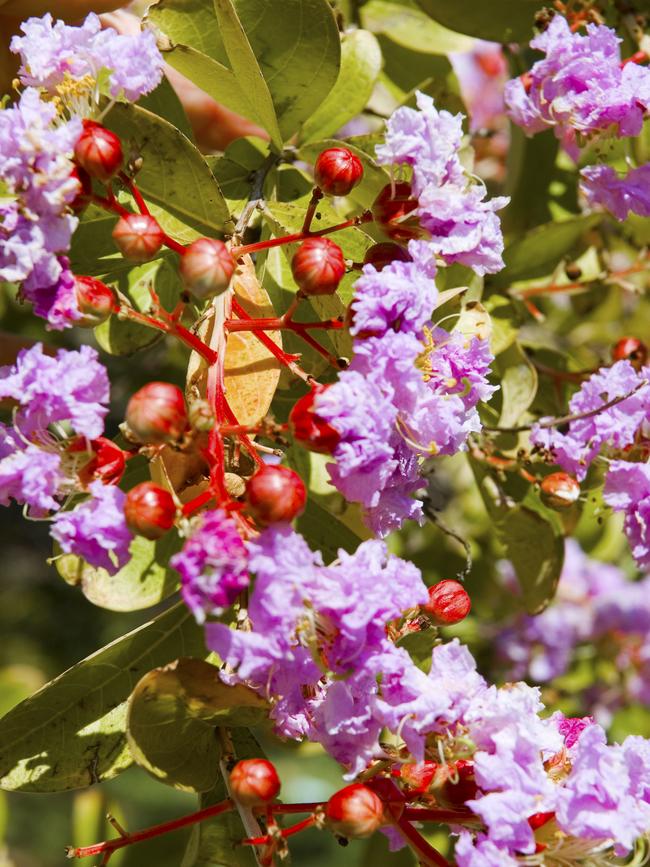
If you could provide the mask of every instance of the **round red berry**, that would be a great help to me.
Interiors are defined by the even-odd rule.
[[[75,320],[75,325],[83,327],[94,327],[105,321],[113,313],[115,302],[115,294],[113,290],[101,281],[88,276],[75,276],[74,286],[77,306],[81,315],[80,319]]]
[[[376,270],[380,271],[389,264],[394,261],[398,261],[407,262],[412,261],[411,256],[405,248],[395,243],[389,242],[372,245],[366,252],[364,259],[364,264],[370,264],[374,266]]]
[[[627,360],[639,371],[648,361],[648,348],[642,341],[635,337],[627,336],[620,339],[615,345],[612,350],[612,357],[614,361]]]
[[[129,431],[139,443],[156,444],[176,441],[181,438],[187,426],[187,416],[183,392],[175,385],[164,382],[151,382],[139,389],[130,399],[126,411],[126,420]]]
[[[377,196],[372,207],[372,213],[375,220],[387,235],[393,239],[404,241],[423,236],[423,231],[414,212],[418,205],[417,199],[413,196],[411,185],[407,182],[399,182],[386,185]]]
[[[363,176],[363,166],[359,158],[348,149],[343,147],[328,148],[320,154],[314,166],[314,173],[316,184],[324,193],[334,196],[344,196],[349,194],[353,188],[359,184]]]
[[[117,135],[92,120],[84,119],[83,124],[83,130],[76,143],[74,153],[76,162],[91,176],[105,183],[109,181],[119,170],[123,161],[123,154],[120,141]]]
[[[265,759],[257,758],[241,760],[235,765],[230,774],[230,788],[235,799],[241,804],[246,807],[260,806],[270,802],[276,798],[281,788],[281,783],[276,770],[272,763]]]
[[[297,284],[303,293],[310,296],[327,295],[335,293],[346,270],[345,262],[341,248],[335,243],[326,238],[314,237],[306,240],[302,243],[293,257],[291,265],[293,276]]]
[[[159,251],[164,241],[164,233],[156,220],[152,216],[144,214],[130,214],[121,216],[113,230],[112,236],[119,250],[126,259],[136,262],[146,262],[153,258]]]
[[[325,814],[329,825],[336,834],[348,838],[362,838],[370,836],[384,823],[384,808],[381,799],[366,785],[358,783],[348,786],[335,793],[329,800],[325,808]]]
[[[468,615],[471,608],[471,599],[462,584],[454,580],[442,580],[428,589],[429,600],[423,607],[435,625],[450,625],[460,622]]]
[[[298,400],[292,409],[289,418],[289,426],[294,439],[304,446],[312,451],[331,455],[340,440],[340,434],[314,411],[314,404],[316,397],[324,392],[327,386],[317,385],[307,394]]]
[[[578,499],[580,495],[580,486],[576,479],[570,475],[564,472],[556,472],[545,477],[540,484],[540,492],[543,502],[548,506],[556,510],[562,510],[570,508]]]
[[[223,293],[229,286],[235,267],[235,262],[227,246],[220,240],[205,238],[200,238],[190,244],[181,258],[179,269],[182,280],[186,288],[197,298],[204,299]]]
[[[176,517],[176,506],[172,495],[166,490],[151,482],[144,482],[137,485],[128,492],[125,499],[124,512],[127,526],[134,534],[142,536],[150,540],[156,540],[168,532],[174,524]]]
[[[306,488],[299,475],[288,467],[267,465],[258,470],[247,482],[246,495],[248,510],[261,525],[282,522],[290,522],[304,511],[306,500]]]

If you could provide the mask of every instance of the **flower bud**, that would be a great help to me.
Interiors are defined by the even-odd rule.
[[[540,484],[540,492],[541,498],[545,505],[556,510],[562,510],[570,508],[578,499],[580,494],[580,486],[576,479],[564,472],[556,472],[545,477]]]
[[[395,243],[389,242],[372,245],[366,252],[364,258],[364,264],[370,264],[374,266],[376,270],[380,271],[389,264],[394,261],[398,261],[407,262],[412,261],[411,256],[405,248]]]
[[[429,761],[425,761],[420,763],[407,763],[402,765],[399,769],[399,775],[403,783],[412,794],[421,794],[427,792],[430,786],[433,781],[439,766],[436,762]]]
[[[174,524],[176,517],[176,506],[172,495],[166,490],[151,482],[144,482],[137,485],[127,493],[124,504],[124,512],[127,526],[132,533],[143,536],[150,540],[156,540],[169,531]]]
[[[615,345],[612,350],[612,357],[614,362],[621,360],[628,360],[637,371],[641,369],[647,362],[648,358],[648,348],[643,342],[634,337],[627,336],[620,339]]]
[[[235,799],[245,807],[261,806],[270,802],[276,798],[281,788],[281,783],[274,765],[266,759],[257,758],[241,760],[237,763],[230,773],[230,788]]]
[[[154,257],[163,244],[164,234],[158,223],[152,216],[143,214],[129,214],[120,217],[112,232],[112,236],[119,250],[126,259],[140,263],[148,261]]]
[[[101,436],[89,442],[83,435],[74,438],[67,448],[67,452],[71,454],[84,452],[89,456],[89,460],[76,472],[82,486],[86,487],[95,480],[99,480],[106,484],[118,484],[122,477],[126,464],[126,453],[110,439]]]
[[[126,413],[126,421],[130,432],[139,443],[156,444],[178,441],[186,430],[187,420],[184,397],[181,389],[172,384],[164,382],[150,382],[135,393],[128,402]]]
[[[471,608],[471,600],[463,585],[454,580],[442,580],[428,589],[429,601],[421,607],[429,616],[434,625],[439,626],[451,625],[462,621],[468,614]]]
[[[331,455],[340,440],[340,434],[314,411],[314,399],[325,390],[328,386],[316,385],[311,391],[296,402],[289,416],[289,426],[294,439],[304,446],[312,451]]]
[[[390,238],[404,241],[423,236],[425,234],[419,223],[417,215],[412,213],[417,209],[418,201],[413,196],[411,185],[407,182],[399,182],[392,184],[388,184],[381,190],[372,206],[372,213],[375,220]]]
[[[334,833],[347,838],[362,838],[370,836],[379,829],[384,822],[384,810],[382,801],[369,787],[363,784],[357,783],[348,786],[335,793],[329,800],[325,808],[325,813],[327,821]]]
[[[314,175],[317,186],[326,194],[333,196],[344,196],[349,194],[354,187],[358,185],[363,176],[363,166],[360,160],[348,149],[341,146],[324,150],[318,157],[314,167]]]
[[[81,166],[75,165],[70,172],[70,177],[76,180],[79,185],[79,191],[74,199],[70,204],[70,208],[76,213],[82,212],[90,202],[92,191],[92,182],[89,175]]]
[[[309,296],[330,295],[335,293],[341,280],[345,273],[346,267],[341,248],[335,243],[326,238],[320,237],[313,237],[306,240],[302,243],[293,257],[291,264],[293,277],[304,294]]]
[[[75,146],[74,155],[77,162],[89,175],[105,183],[109,181],[119,170],[123,161],[123,155],[120,140],[117,135],[92,120],[84,119],[83,124],[83,130]]]
[[[112,289],[102,282],[89,276],[76,276],[74,284],[77,306],[81,315],[80,319],[75,320],[75,325],[82,327],[94,327],[107,320],[113,311],[115,302],[115,295]]]
[[[306,499],[306,490],[303,482],[299,475],[289,468],[281,466],[265,465],[256,472],[249,480],[246,487],[246,499],[249,511],[260,525],[282,522],[290,522],[304,510]]]
[[[211,430],[215,423],[214,413],[208,400],[202,399],[195,399],[189,404],[188,413],[188,420],[191,427],[196,430],[202,432],[207,432]]]
[[[179,269],[183,284],[194,296],[202,300],[223,293],[228,287],[235,268],[235,260],[225,244],[220,240],[205,238],[200,238],[189,245],[181,258]]]
[[[527,820],[530,827],[534,831],[543,826],[555,818],[555,812],[540,812],[532,815]]]

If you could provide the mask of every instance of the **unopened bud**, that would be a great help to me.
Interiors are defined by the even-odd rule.
[[[357,783],[348,786],[335,793],[329,800],[325,808],[325,813],[328,824],[335,833],[345,838],[360,838],[369,837],[379,829],[384,822],[384,810],[382,801],[369,787],[363,784]]]
[[[314,411],[314,403],[317,396],[323,393],[327,386],[317,385],[309,393],[298,400],[291,411],[289,418],[289,426],[294,439],[302,445],[312,451],[331,455],[340,440],[340,434]]]
[[[139,389],[130,399],[126,411],[126,420],[130,433],[141,443],[156,444],[178,441],[186,430],[187,418],[183,393],[180,388],[172,384],[163,382],[151,382]]]
[[[364,256],[364,264],[370,264],[374,266],[376,270],[380,271],[389,264],[394,261],[408,262],[412,260],[408,250],[398,244],[390,242],[384,242],[369,247]]]
[[[179,269],[180,275],[185,286],[194,296],[202,300],[223,293],[229,286],[235,267],[234,258],[224,243],[220,240],[205,238],[200,238],[190,244],[181,258]]]
[[[363,176],[363,166],[359,158],[348,149],[343,147],[328,148],[320,154],[314,166],[314,175],[316,183],[325,194],[335,196],[344,196],[349,194],[354,187],[358,185]]]
[[[82,486],[87,487],[91,482],[99,480],[108,485],[119,483],[125,470],[126,462],[126,453],[111,440],[105,437],[101,437],[88,441],[85,437],[79,436],[72,440],[66,450],[72,454],[76,452],[86,452],[89,456],[89,460],[78,470],[77,475]]]
[[[454,580],[443,580],[429,588],[429,601],[422,607],[435,626],[443,626],[455,624],[461,621],[468,615],[471,608],[471,599],[462,584]]]
[[[249,511],[260,525],[284,522],[290,522],[304,511],[306,500],[306,488],[300,476],[289,468],[281,466],[266,465],[261,468],[249,479],[246,489],[246,499]]]
[[[156,220],[152,216],[144,214],[129,214],[120,217],[112,232],[113,240],[124,257],[131,261],[142,263],[150,260],[159,252],[164,240],[164,233]]]
[[[306,240],[300,245],[291,262],[292,274],[297,284],[304,294],[310,296],[329,295],[335,293],[346,270],[345,262],[341,248],[335,243],[326,238],[314,237]]]
[[[578,499],[580,495],[580,486],[576,479],[570,475],[564,472],[556,472],[545,477],[540,484],[540,494],[544,504],[555,510],[562,510],[570,508]]]
[[[150,540],[155,540],[161,537],[170,530],[176,519],[176,506],[172,495],[166,490],[151,482],[144,482],[137,485],[127,493],[124,505],[124,510],[127,526],[134,534],[143,536]]]
[[[272,763],[262,758],[240,760],[230,773],[230,788],[235,799],[242,805],[249,808],[269,803],[277,797],[281,787],[281,783],[276,770]]]
[[[627,336],[620,339],[615,345],[612,350],[612,355],[613,361],[628,360],[637,371],[641,369],[647,363],[648,357],[648,348],[642,341],[635,337]]]
[[[381,190],[372,206],[372,213],[375,220],[390,238],[404,241],[420,237],[425,234],[414,211],[418,208],[418,201],[413,195],[411,185],[407,182],[399,182],[392,184],[388,184]]]
[[[215,422],[214,414],[209,402],[203,399],[198,399],[192,401],[189,405],[188,418],[190,426],[197,431],[204,432],[211,430]]]
[[[88,174],[81,166],[77,165],[72,168],[70,173],[70,177],[75,179],[79,185],[79,191],[74,199],[70,204],[70,208],[76,213],[83,211],[91,201],[92,191],[92,181]]]
[[[109,181],[119,170],[123,161],[123,155],[120,141],[117,135],[92,120],[84,119],[83,124],[83,130],[75,145],[74,155],[77,162],[89,175],[105,183]]]
[[[115,294],[113,290],[101,281],[88,276],[76,276],[74,285],[77,305],[82,318],[75,320],[74,324],[81,327],[95,327],[108,319],[113,311],[115,303]]]

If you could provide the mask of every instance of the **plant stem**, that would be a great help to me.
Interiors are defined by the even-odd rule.
[[[140,192],[134,179],[130,178],[125,172],[120,172],[119,175],[120,180],[125,184],[135,201],[141,213],[145,215],[150,215],[150,212],[146,203]]]
[[[325,235],[351,227],[359,225],[373,220],[372,213],[368,211],[363,214],[327,228],[315,231],[303,231],[250,244],[232,248],[231,253],[237,258],[243,255],[268,249],[275,247],[298,242],[310,237],[317,237]]]
[[[118,315],[148,327],[158,330],[176,337],[197,353],[210,365],[215,364],[218,357],[214,351],[189,330],[174,320],[171,316],[167,319],[159,319],[136,310],[128,305],[116,304],[113,309],[114,313]]]
[[[280,835],[284,838],[291,836],[314,824],[316,817],[312,815],[302,821],[282,830]],[[264,836],[255,838],[248,838],[241,841],[241,845],[254,845],[252,846],[267,845],[273,841],[273,835],[268,834]]]
[[[310,382],[312,378],[296,363],[296,359],[300,356],[294,356],[286,353],[263,331],[254,331],[255,336],[271,353],[281,363],[293,372],[297,376],[306,382]],[[245,310],[233,296],[232,303],[232,309],[240,319],[251,320],[254,318],[249,316]]]
[[[403,817],[392,821],[395,826],[402,835],[419,860],[421,864],[427,867],[451,867],[449,861],[445,858],[425,840],[419,832]]]
[[[312,194],[305,216],[302,228],[302,232],[306,234],[310,232],[311,224],[316,211],[316,209],[324,194],[319,187],[315,187]]]

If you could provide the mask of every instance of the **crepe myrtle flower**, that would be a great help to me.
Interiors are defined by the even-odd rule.
[[[620,177],[613,167],[603,164],[586,167],[580,171],[581,181],[580,188],[590,208],[601,207],[611,212],[618,221],[624,221],[630,212],[645,217],[650,216],[650,163],[646,163],[636,168],[630,169],[624,177]]]

